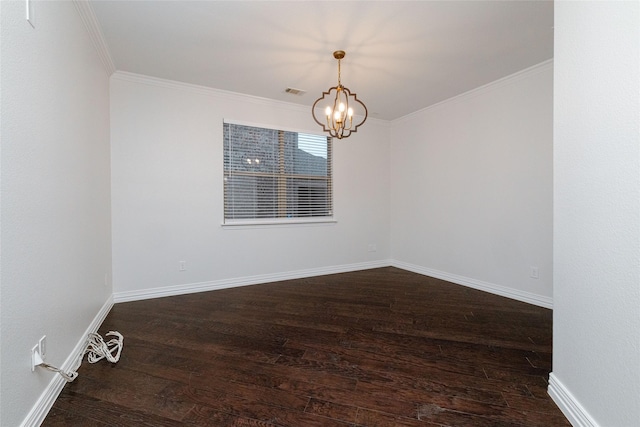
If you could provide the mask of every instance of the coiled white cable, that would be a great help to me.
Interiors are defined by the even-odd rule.
[[[66,372],[52,365],[46,363],[40,359],[40,363],[36,365],[51,371],[59,373],[67,382],[73,382],[78,376],[77,368],[78,369],[85,354],[87,354],[87,360],[91,363],[95,363],[104,358],[113,363],[118,363],[123,346],[123,337],[118,331],[110,331],[104,336],[113,336],[116,337],[106,342],[98,333],[89,333],[84,350],[80,357],[76,368],[70,372]]]
[[[117,337],[105,342],[104,340],[98,333],[89,333],[86,348],[84,354],[88,354],[87,359],[90,363],[95,363],[105,357],[110,363],[117,363],[121,354],[123,341],[123,337],[118,331],[110,331],[104,335],[107,336],[113,336]]]

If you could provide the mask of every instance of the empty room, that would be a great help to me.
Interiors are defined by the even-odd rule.
[[[0,426],[520,426],[635,427],[640,422],[640,1],[194,1],[10,0],[0,2],[0,240]]]

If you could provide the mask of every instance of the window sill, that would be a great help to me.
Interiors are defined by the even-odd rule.
[[[338,222],[336,219],[331,217],[319,217],[317,218],[313,218],[307,219],[303,218],[287,219],[255,220],[232,220],[222,223],[220,227],[227,229],[265,228],[299,226],[309,226],[332,225]]]

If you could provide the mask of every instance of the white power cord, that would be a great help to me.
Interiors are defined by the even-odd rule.
[[[39,366],[51,371],[59,373],[67,382],[71,382],[75,380],[79,374],[75,371],[74,371],[67,373],[56,367],[48,364],[44,362],[42,362],[35,366]]]
[[[104,340],[98,333],[90,333],[88,336],[86,348],[83,354],[88,354],[87,359],[90,363],[95,363],[104,358],[105,358],[112,363],[117,363],[121,354],[123,341],[123,337],[118,331],[110,331],[104,336],[113,336],[117,337],[105,342]]]
[[[78,375],[77,371],[85,354],[88,354],[87,359],[90,363],[95,363],[104,358],[113,363],[118,363],[123,346],[123,337],[118,331],[109,331],[105,336],[114,336],[116,337],[106,342],[98,333],[89,333],[84,350],[77,365],[76,369],[70,372],[66,372],[56,367],[46,363],[38,356],[37,364],[34,366],[39,366],[51,371],[59,373],[67,382],[71,382],[75,380]]]

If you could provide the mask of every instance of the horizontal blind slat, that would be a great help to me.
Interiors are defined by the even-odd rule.
[[[225,123],[224,128],[224,219],[243,219],[292,218],[316,216],[331,217],[332,210],[331,139],[324,136],[282,131]]]

